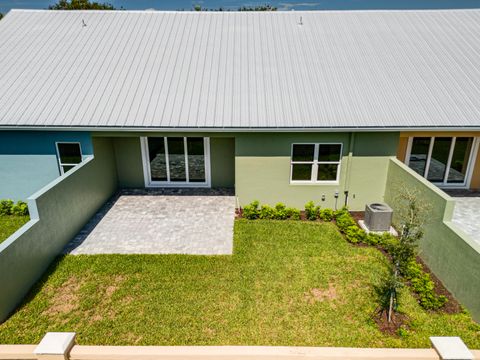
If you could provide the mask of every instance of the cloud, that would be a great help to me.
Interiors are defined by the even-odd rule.
[[[318,2],[311,2],[313,3],[307,2],[303,2],[305,3],[279,3],[279,8],[278,10],[286,11],[291,10],[297,8],[303,8],[301,7],[310,8],[315,8],[319,6],[321,4]]]

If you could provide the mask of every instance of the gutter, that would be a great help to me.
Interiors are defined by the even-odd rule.
[[[194,133],[203,132],[221,133],[228,132],[248,133],[253,132],[273,132],[277,133],[290,132],[296,132],[300,133],[309,132],[403,132],[436,131],[440,132],[451,131],[480,131],[480,126],[438,127],[365,127],[267,127],[173,127],[105,127],[101,126],[97,127],[87,126],[35,126],[31,125],[25,126],[13,126],[9,125],[5,126],[0,126],[0,130],[9,131],[77,131],[104,132],[162,132],[166,133],[171,132],[190,132]]]

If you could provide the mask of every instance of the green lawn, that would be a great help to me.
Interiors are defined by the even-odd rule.
[[[19,216],[10,215],[6,216],[0,216],[0,244],[4,241],[17,230],[27,222],[28,222],[29,218],[28,216]]]
[[[198,345],[277,345],[391,347],[430,347],[428,337],[434,335],[459,335],[470,348],[480,348],[480,329],[467,314],[448,315],[427,312],[421,309],[406,288],[402,294],[403,310],[411,319],[408,329],[402,330],[401,336],[390,336],[382,334],[370,317],[375,308],[373,285],[386,270],[387,259],[373,248],[351,246],[342,238],[333,224],[286,221],[256,221],[238,220],[235,225],[235,247],[233,256],[223,256],[135,255],[67,256],[54,265],[20,310],[0,327],[0,343],[37,343],[47,331],[77,331],[79,344]]]

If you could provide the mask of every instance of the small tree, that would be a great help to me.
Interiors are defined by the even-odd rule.
[[[1,13],[0,14],[0,21],[2,19],[4,15]]]
[[[116,10],[110,3],[101,3],[93,1],[87,0],[58,0],[58,2],[54,4],[49,6],[49,10]]]
[[[384,314],[387,314],[387,321],[390,323],[392,320],[394,312],[396,312],[398,308],[399,302],[399,291],[403,284],[399,278],[398,273],[396,266],[394,266],[391,272],[388,276],[384,278],[382,283],[375,288],[377,295],[379,304],[377,313],[381,316]]]
[[[414,259],[418,252],[418,245],[424,234],[423,228],[427,221],[431,209],[430,205],[421,200],[420,194],[418,190],[409,188],[406,186],[401,186],[395,199],[396,225],[400,231],[398,244],[391,249],[392,260],[397,266],[401,274],[405,275],[405,270],[410,261]]]
[[[424,233],[423,228],[428,218],[430,211],[430,206],[421,200],[419,191],[401,184],[397,189],[397,195],[394,199],[395,206],[396,225],[400,232],[398,242],[394,243],[387,249],[392,258],[392,270],[390,275],[384,278],[380,286],[377,287],[377,294],[379,298],[380,315],[387,311],[387,316],[388,322],[391,322],[393,313],[398,309],[398,291],[402,285],[400,275],[405,276],[408,266],[416,257],[418,250],[418,245]]]

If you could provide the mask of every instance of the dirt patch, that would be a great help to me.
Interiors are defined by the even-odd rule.
[[[107,319],[114,320],[117,315],[117,308],[114,306],[112,306],[112,297],[116,291],[120,288],[122,283],[126,280],[126,277],[122,275],[118,275],[109,279],[108,286],[103,286],[98,289],[98,293],[100,296],[95,307],[90,310],[88,319],[90,324]],[[133,298],[129,295],[121,299],[121,303],[126,305],[133,301]]]
[[[104,300],[110,300],[113,294],[117,291],[120,286],[125,280],[125,276],[121,275],[116,275],[111,281],[109,285],[105,288],[104,292],[105,296],[104,295]]]
[[[135,335],[135,334],[130,332],[126,334],[126,337],[125,337],[128,344],[138,344],[142,341],[143,337],[139,335]]]
[[[56,289],[52,298],[50,302],[50,306],[41,314],[48,316],[62,314],[66,314],[71,312],[77,309],[79,305],[79,291],[84,281],[81,281],[75,277],[71,277],[60,286]]]
[[[396,313],[392,314],[391,322],[388,322],[388,316],[386,312],[382,313],[377,312],[374,317],[374,320],[382,332],[395,336],[399,336],[399,328],[406,328],[409,320],[405,314],[400,313]]]
[[[334,284],[335,283],[330,282],[327,289],[312,288],[310,291],[305,293],[305,297],[310,304],[312,304],[316,302],[331,301],[335,300],[338,297],[336,288]]]
[[[213,329],[208,327],[203,330],[203,331],[205,335],[211,337],[216,335],[216,331]]]

